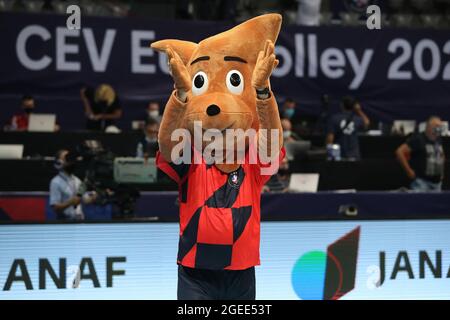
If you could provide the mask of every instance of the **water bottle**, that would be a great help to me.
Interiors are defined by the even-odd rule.
[[[327,147],[327,160],[332,161],[340,161],[341,159],[341,154],[340,145],[338,144],[328,144]]]
[[[139,143],[137,147],[136,157],[141,158],[145,157],[144,156],[143,148],[143,144],[141,143]]]

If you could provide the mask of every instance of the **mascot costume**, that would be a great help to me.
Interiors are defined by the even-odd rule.
[[[229,30],[196,43],[187,41],[168,39],[152,43],[151,48],[167,53],[170,72],[174,81],[174,89],[164,110],[158,138],[160,150],[157,155],[156,165],[179,185],[180,235],[178,253],[178,299],[188,300],[199,299],[255,299],[255,266],[260,264],[259,250],[260,234],[260,196],[262,188],[270,176],[261,169],[281,161],[285,153],[282,143],[282,131],[277,103],[270,88],[269,77],[278,63],[274,53],[274,44],[281,28],[281,16],[277,14],[267,14],[249,20]],[[181,128],[195,135],[194,122],[200,122],[204,130],[215,129],[223,134],[225,130],[252,129],[256,132],[254,140],[246,136],[244,159],[236,154],[233,162],[208,164],[203,160],[199,162],[179,163],[173,159],[174,149],[180,141],[172,139],[172,132]],[[270,156],[271,162],[263,162],[259,156],[262,149]],[[249,153],[258,149],[257,162],[249,162]],[[191,150],[193,154],[201,152],[194,145]]]

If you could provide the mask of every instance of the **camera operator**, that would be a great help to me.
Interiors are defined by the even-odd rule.
[[[50,205],[55,212],[58,220],[66,220],[70,221],[83,220],[84,216],[81,206],[81,195],[79,195],[81,183],[80,179],[74,175],[75,163],[76,160],[74,155],[67,150],[63,149],[58,151],[55,158],[55,167],[60,172],[50,181]]]
[[[444,128],[441,119],[436,116],[431,116],[427,121],[425,131],[411,137],[396,150],[396,154],[397,158],[407,175],[411,180],[411,189],[415,191],[441,191],[444,171],[445,156],[440,136],[442,135]]]
[[[366,114],[363,112],[359,102],[350,96],[347,96],[342,99],[341,105],[342,111],[339,113],[332,116],[328,124],[326,143],[327,145],[338,144],[340,147],[340,155],[342,159],[351,160],[360,160],[360,152],[358,134],[363,131],[367,130],[370,124],[370,121]]]

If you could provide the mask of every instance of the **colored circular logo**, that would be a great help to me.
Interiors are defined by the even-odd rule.
[[[325,252],[321,251],[310,251],[301,256],[296,262],[292,271],[292,285],[296,293],[301,299],[308,300],[319,300],[323,299],[324,293],[324,288],[326,264],[327,257]]]
[[[228,183],[231,187],[236,188],[238,188],[239,187],[241,182],[239,178],[238,172],[237,171],[233,171],[235,172],[230,173],[228,179]]]
[[[329,255],[322,251],[310,251],[301,256],[294,265],[291,279],[293,288],[299,298],[306,300],[311,300],[334,299],[339,298],[338,295],[342,286],[342,271],[340,263],[333,255]]]
[[[295,263],[292,270],[291,279],[293,289],[299,298],[306,300],[332,300],[339,299],[344,295],[351,291],[355,286],[357,263],[358,248],[360,233],[360,226],[358,226],[329,245],[326,252],[320,251],[309,251],[302,255]]]

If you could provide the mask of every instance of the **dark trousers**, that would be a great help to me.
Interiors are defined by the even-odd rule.
[[[243,270],[217,270],[195,269],[178,265],[178,288],[177,292],[178,300],[255,300],[255,267]]]

